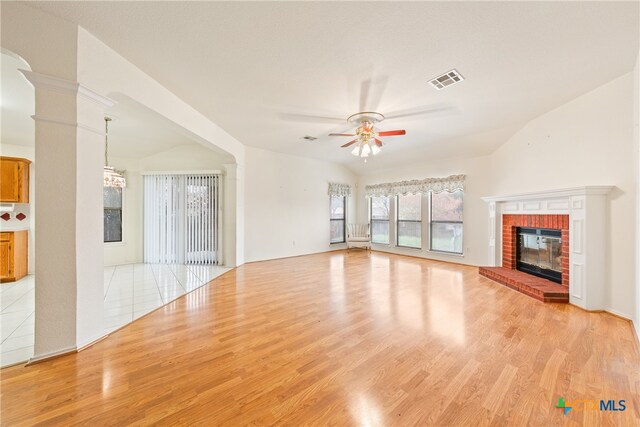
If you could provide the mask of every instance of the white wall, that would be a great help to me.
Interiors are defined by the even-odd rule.
[[[617,188],[611,193],[609,214],[610,238],[606,243],[610,257],[603,262],[609,263],[608,292],[608,310],[628,318],[635,316],[635,242],[627,236],[635,234],[636,221],[635,214],[636,192],[634,165],[633,124],[633,76],[629,73],[532,120],[490,156],[470,159],[454,159],[435,163],[418,162],[404,166],[401,170],[378,171],[359,178],[360,189],[358,219],[366,222],[367,212],[363,191],[366,184],[432,177],[441,177],[459,173],[467,175],[465,200],[464,257],[447,259],[467,264],[480,265],[487,263],[488,208],[478,197],[573,187],[585,185],[613,185]],[[443,260],[442,256],[425,251],[399,250],[394,251]]]
[[[140,159],[133,159],[114,157],[110,158],[110,164],[119,170],[126,170],[127,185],[124,194],[123,229],[123,242],[113,243],[104,243],[104,264],[107,266],[143,262],[143,189],[142,172],[153,171],[184,171],[223,170],[223,164],[232,158],[194,143],[193,145],[184,145]]]
[[[66,79],[75,80],[77,76],[77,45],[78,27],[70,22],[61,19],[47,13],[16,2],[0,2],[2,24],[0,28],[1,34],[2,47],[21,57],[28,63],[31,70],[35,72],[47,74]]]
[[[327,191],[329,182],[345,183],[354,186],[356,182],[356,176],[344,167],[333,163],[309,159],[252,148],[247,148],[246,154],[245,223],[246,230],[245,257],[247,262],[320,252],[344,247],[344,245],[329,245],[330,201]],[[355,217],[355,196],[353,195],[347,200],[348,222],[353,222]]]
[[[16,204],[14,212],[11,213],[12,219],[6,222],[4,220],[0,225],[0,229],[7,230],[22,228],[28,228],[28,274],[34,274],[35,270],[35,179],[35,173],[36,169],[35,160],[35,147],[8,144],[3,141],[0,147],[0,156],[24,158],[31,161],[29,175],[29,204]],[[25,214],[26,217],[22,222],[14,218],[20,212]]]
[[[219,153],[199,145],[194,144],[180,146],[140,159],[140,171],[173,171],[196,170],[223,170],[223,164],[228,163],[233,161],[233,157]]]

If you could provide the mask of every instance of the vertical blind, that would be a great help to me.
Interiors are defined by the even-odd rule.
[[[207,264],[221,264],[220,237],[220,175],[206,174],[197,174],[193,175],[144,175],[144,262],[150,263]]]

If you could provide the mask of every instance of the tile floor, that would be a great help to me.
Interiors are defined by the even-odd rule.
[[[139,264],[110,266],[104,268],[104,317],[105,335],[161,306],[203,285],[229,270],[229,268],[215,266]],[[31,275],[16,282],[0,284],[0,367],[7,366],[26,361],[33,356],[34,334],[35,286],[35,276]]]

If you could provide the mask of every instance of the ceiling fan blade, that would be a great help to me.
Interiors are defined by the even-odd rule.
[[[341,148],[344,148],[349,146],[353,144],[359,140],[357,139],[355,139],[341,146]]]
[[[355,134],[339,133],[330,133],[329,136],[356,136]]]
[[[360,111],[366,111],[368,103],[369,93],[369,92],[371,88],[371,79],[367,79],[367,80],[362,81],[360,85],[360,92],[359,107]]]
[[[378,132],[378,136],[391,136],[406,135],[406,130],[393,130],[391,131],[386,131]]]
[[[293,122],[312,123],[326,123],[347,122],[344,118],[316,115],[311,115],[292,113],[280,113],[279,115],[281,119]]]
[[[359,105],[360,111],[376,111],[386,88],[388,80],[388,76],[381,76],[373,77],[373,76],[361,82],[360,87],[360,92]]]
[[[392,112],[384,116],[386,120],[390,120],[398,118],[403,118],[429,114],[436,115],[439,113],[443,113],[453,111],[454,109],[453,107],[445,105],[439,105],[435,106],[426,106],[410,109]]]
[[[374,138],[375,142],[378,147],[382,147],[383,145],[382,141],[380,139]]]

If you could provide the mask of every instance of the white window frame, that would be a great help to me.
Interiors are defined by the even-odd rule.
[[[465,231],[464,226],[464,191],[461,190],[463,195],[463,221],[459,222],[463,226],[462,235],[462,253],[432,249],[431,229],[432,223],[431,219],[432,215],[432,192],[421,193],[421,248],[398,245],[397,239],[398,229],[397,223],[398,213],[398,200],[399,196],[389,197],[390,208],[389,219],[389,243],[378,243],[373,241],[372,207],[372,200],[368,201],[368,217],[372,239],[372,245],[380,247],[392,248],[409,253],[415,253],[416,250],[426,253],[431,253],[444,256],[461,257],[465,257],[464,246]]]
[[[384,196],[373,196],[369,198],[368,205],[368,213],[369,227],[371,239],[371,243],[377,245],[389,247],[396,246],[392,243],[395,241],[395,233],[394,231],[395,227],[392,227],[391,223],[395,221],[395,204],[394,197]],[[389,218],[386,220],[389,224],[389,243],[373,242],[373,228],[372,207],[373,197],[387,197],[389,201]],[[385,221],[383,220],[376,220],[379,221]]]
[[[341,196],[333,195],[329,195],[329,223],[330,227],[329,234],[330,245],[337,244],[342,244],[346,243],[347,235],[346,237],[347,231],[347,206],[348,202],[347,201],[348,197],[345,195]],[[331,218],[331,203],[333,197],[341,197],[344,203],[343,208],[344,218],[342,219],[343,223],[343,240],[338,242],[331,242],[331,223],[334,221],[339,221],[339,219],[335,219]]]
[[[399,217],[400,201],[400,197],[404,197],[401,195],[397,195],[395,198],[395,207],[396,211],[395,220],[395,230],[396,228],[395,237],[395,246],[399,248],[404,248],[414,250],[422,250],[423,244],[424,229],[423,225],[424,199],[424,194],[419,194],[420,198],[420,221],[404,220],[400,220]],[[398,222],[419,222],[420,224],[421,235],[420,236],[420,245],[419,247],[400,245],[398,241],[399,237],[399,231]]]
[[[433,192],[428,192],[428,203],[429,207],[428,216],[428,234],[429,238],[428,243],[429,251],[435,253],[455,256],[464,257],[464,240],[465,236],[464,227],[464,191],[460,190],[456,190],[462,192],[463,204],[463,221],[434,221],[437,223],[456,223],[462,225],[461,252],[444,251],[432,248],[432,227],[433,223],[432,218],[432,196]]]

